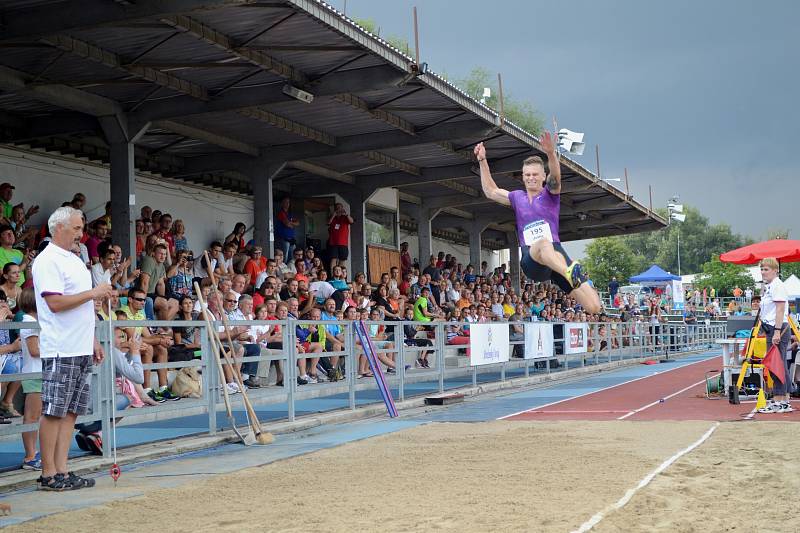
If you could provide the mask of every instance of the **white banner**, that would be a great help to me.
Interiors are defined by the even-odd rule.
[[[684,297],[684,292],[681,280],[672,280],[672,293],[673,309],[680,310],[684,309],[685,300]]]
[[[554,357],[554,344],[553,325],[550,323],[525,323],[525,346],[524,359],[546,359]]]
[[[479,365],[491,364],[505,362],[509,361],[510,354],[509,335],[509,326],[506,324],[470,324],[470,365],[474,366]]]
[[[584,323],[564,323],[564,354],[575,354],[588,352],[588,324]]]

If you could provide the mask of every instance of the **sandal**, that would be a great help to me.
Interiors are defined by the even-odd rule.
[[[89,478],[83,478],[77,475],[73,472],[68,472],[67,476],[67,480],[71,485],[72,490],[78,490],[84,488],[90,488],[95,486],[96,480]]]
[[[0,415],[8,418],[12,418],[21,417],[22,415],[15,409],[13,405],[2,402],[0,402]]]
[[[38,477],[39,490],[48,491],[59,491],[70,490],[72,489],[72,485],[68,478],[62,473],[58,473],[53,476],[46,477],[42,476]]]

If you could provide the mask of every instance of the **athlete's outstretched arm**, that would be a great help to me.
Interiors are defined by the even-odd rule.
[[[554,140],[550,133],[546,131],[543,135],[540,142],[544,151],[546,152],[548,159],[549,174],[548,175],[545,183],[549,191],[553,194],[560,194],[561,190],[561,182],[560,165],[558,159]]]
[[[498,187],[492,177],[486,157],[486,151],[482,142],[475,146],[474,151],[476,157],[479,163],[482,190],[487,198],[504,205],[511,205],[509,198],[509,191]]]

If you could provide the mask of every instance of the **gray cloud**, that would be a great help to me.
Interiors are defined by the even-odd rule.
[[[586,132],[590,150],[577,161],[594,170],[594,143],[600,144],[603,177],[620,177],[627,166],[634,196],[644,204],[648,202],[648,185],[653,185],[654,205],[664,205],[669,197],[679,193],[683,202],[696,206],[714,222],[730,223],[733,230],[759,239],[770,229],[782,227],[794,230],[800,190],[796,149],[800,131],[800,107],[797,103],[800,3],[786,0],[764,2],[723,0],[654,2],[637,0],[604,1],[577,0],[567,3],[519,1],[437,0],[347,0],[348,16],[373,18],[385,33],[411,38],[411,7],[418,4],[422,56],[436,72],[445,72],[451,78],[463,77],[475,65],[503,73],[504,86],[517,98],[529,101],[546,117],[558,116],[559,125]],[[333,2],[341,10],[343,0]]]

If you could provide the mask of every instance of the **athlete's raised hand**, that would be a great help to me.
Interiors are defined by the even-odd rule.
[[[474,153],[478,161],[480,161],[486,159],[486,150],[484,144],[481,142],[476,145],[474,149]]]
[[[543,149],[546,154],[554,154],[556,151],[556,149],[553,137],[549,131],[545,131],[540,139],[540,143]]]

